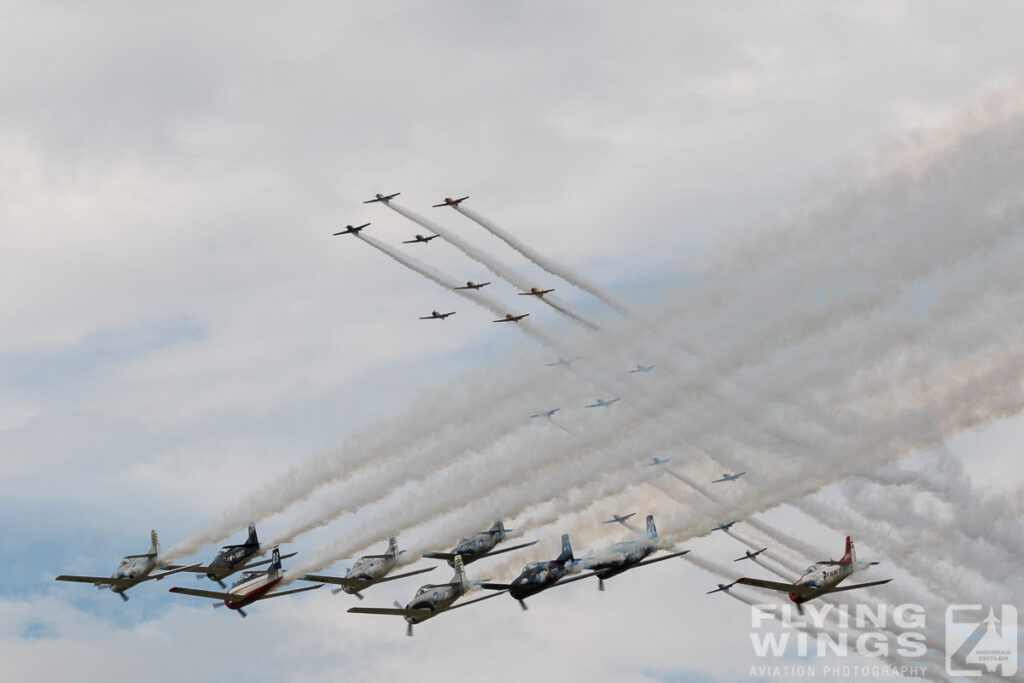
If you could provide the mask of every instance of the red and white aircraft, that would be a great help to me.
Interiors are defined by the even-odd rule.
[[[232,587],[226,592],[209,591],[179,587],[171,587],[170,592],[220,600],[230,609],[237,610],[242,617],[248,616],[242,608],[256,601],[298,593],[323,587],[322,583],[302,588],[283,591],[272,592],[273,588],[282,580],[284,573],[282,569],[279,549],[275,546],[273,550],[272,562],[266,570],[244,572]],[[219,602],[213,605],[219,607]]]
[[[790,598],[802,613],[802,604],[817,597],[829,593],[845,591],[889,583],[892,579],[869,582],[838,587],[838,584],[856,572],[879,563],[875,562],[857,562],[853,539],[847,535],[846,542],[846,552],[840,560],[819,561],[812,565],[792,584],[749,578],[739,578],[735,583],[754,586],[788,593]]]
[[[437,208],[447,206],[455,207],[463,201],[469,198],[469,196],[467,196],[457,199],[453,199],[449,197],[446,197],[443,202],[437,205],[433,205],[432,208]]]

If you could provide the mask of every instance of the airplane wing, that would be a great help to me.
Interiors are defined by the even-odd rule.
[[[387,576],[383,578],[374,580],[316,575],[305,575],[299,578],[305,581],[309,581],[339,585],[360,590],[376,583],[385,582],[431,571],[436,567],[429,567],[422,569],[395,575]]]
[[[346,611],[352,613],[371,614],[420,617],[426,617],[435,614],[432,610],[426,609],[383,608],[369,608],[353,607]]]
[[[711,484],[712,483],[721,483],[727,481],[728,481],[728,479],[722,478],[723,479],[712,480]]]
[[[819,588],[813,588],[792,584],[748,578],[743,578],[737,579],[735,583],[754,586],[779,591],[790,593],[795,593],[802,596],[806,596],[818,592]]]
[[[281,596],[299,593],[320,588],[321,588],[323,584],[316,584],[318,585],[309,586],[301,588],[284,591],[274,592],[262,595],[256,599],[261,600],[279,597]]]
[[[508,589],[500,589],[495,592],[476,598],[453,605],[446,610],[447,611],[463,607],[504,594]]]
[[[432,205],[432,208],[437,208],[447,206],[448,204],[447,202],[443,202],[437,205]]]
[[[230,602],[237,602],[245,600],[246,596],[224,592],[185,588],[183,587],[171,587],[168,592],[179,593],[199,597],[217,600],[222,600]]]
[[[406,244],[415,243],[419,241],[420,240],[412,239],[414,240],[404,241],[401,243]]]
[[[643,560],[629,568],[631,569],[637,567],[646,565],[682,556],[690,552],[689,549],[650,559]]]
[[[893,580],[891,579],[870,582],[845,586],[834,588],[828,591],[829,593],[846,591],[856,589],[885,584]]]
[[[141,582],[137,579],[120,578],[66,575],[60,575],[54,578],[59,581],[80,582],[85,583],[111,585],[121,587],[129,587]]]

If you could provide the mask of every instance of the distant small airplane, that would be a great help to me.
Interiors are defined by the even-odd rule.
[[[401,193],[395,193],[387,196],[377,193],[374,199],[369,200],[362,202],[368,204],[368,203],[381,202],[388,203],[392,199]]]
[[[729,584],[722,584],[720,583],[716,585],[719,587],[706,593],[710,594],[722,591],[728,591],[732,586],[736,584],[736,581]]]
[[[387,551],[382,555],[369,555],[360,557],[346,573],[344,577],[339,577],[315,575],[303,575],[300,580],[321,583],[331,583],[340,587],[332,590],[333,595],[343,591],[363,600],[362,591],[378,583],[386,582],[430,571],[435,567],[426,568],[389,576],[388,573],[398,565],[399,556],[406,551],[399,551],[396,538],[391,536]]]
[[[520,292],[519,295],[523,295],[536,296],[539,298],[546,294],[555,291],[552,289],[541,290],[535,287],[534,287],[529,290],[524,292]]]
[[[647,373],[659,366],[655,365],[645,366],[638,363],[635,369],[628,371],[629,374],[640,373]]]
[[[530,315],[529,313],[516,316],[508,312],[504,318],[491,321],[496,323],[511,322],[517,322],[526,317]]]
[[[336,236],[347,234],[357,235],[366,227],[370,225],[370,223],[369,223],[358,226],[347,225],[345,230],[332,234]]]
[[[463,201],[469,198],[469,196],[467,196],[457,199],[453,199],[449,197],[446,197],[443,202],[437,205],[433,205],[432,209],[433,208],[437,208],[447,206],[455,207]]]
[[[558,412],[561,409],[559,408],[549,410],[545,411],[535,414],[531,415],[531,418],[540,418],[538,417],[551,418],[554,413]]]
[[[420,234],[416,234],[414,239],[401,242],[404,244],[419,243],[427,243],[431,240],[440,236],[435,234],[436,235],[425,236]]]
[[[594,404],[586,405],[585,408],[604,407],[608,407],[621,399],[615,398],[610,400],[606,400],[598,398]]]
[[[741,557],[734,560],[736,562],[748,559],[753,559],[768,549],[766,547],[752,553],[749,549],[745,551],[745,555]]]
[[[661,459],[657,457],[654,457],[651,462],[642,464],[643,467],[649,467],[660,466],[666,464],[671,461],[672,458]]]
[[[443,320],[450,316],[455,314],[455,312],[441,313],[435,310],[428,316],[421,317],[418,319],[424,320],[439,319]]]
[[[635,512],[624,515],[613,514],[613,519],[603,521],[602,524],[607,524],[616,523],[625,524],[626,520],[627,520],[636,514]]]
[[[489,282],[479,283],[475,283],[472,281],[467,281],[466,285],[453,288],[456,290],[478,290],[492,283]]]
[[[230,609],[235,610],[243,617],[247,616],[243,608],[255,601],[284,596],[321,588],[323,583],[296,589],[275,592],[271,591],[282,580],[284,573],[278,548],[274,546],[271,565],[265,570],[243,572],[232,588],[225,592],[210,591],[176,587],[169,588],[171,592],[212,599],[220,601]],[[219,602],[214,605],[219,606]]]
[[[854,573],[879,563],[875,562],[858,562],[851,536],[846,536],[846,552],[840,560],[819,561],[809,566],[800,578],[791,584],[744,577],[737,579],[736,583],[755,586],[781,592],[786,592],[802,614],[803,610],[803,603],[827,593],[851,590],[884,584],[893,580],[889,579],[838,587],[839,583]]]
[[[546,363],[547,366],[556,366],[563,365],[570,368],[572,363],[580,359],[580,357],[576,357],[571,359],[566,359],[563,357],[559,357],[557,361],[550,363]]]
[[[716,530],[727,531],[736,523],[736,521],[732,521],[728,523],[721,523],[712,529],[712,532]]]
[[[734,481],[746,474],[746,471],[731,475],[724,472],[721,479],[714,480],[710,483],[720,483],[725,482]]]
[[[151,532],[151,546],[149,552],[144,554],[124,556],[117,569],[111,577],[103,577],[68,575],[57,576],[54,580],[87,583],[92,583],[99,589],[108,588],[125,601],[129,598],[124,592],[139,583],[150,580],[160,580],[169,575],[198,568],[202,563],[198,563],[185,567],[168,568],[171,567],[163,563],[160,557],[160,547],[156,530]],[[152,573],[157,569],[166,570],[159,573]]]

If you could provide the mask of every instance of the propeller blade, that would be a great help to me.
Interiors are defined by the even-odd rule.
[[[598,584],[598,590],[603,592],[605,589],[604,580],[600,578],[599,577]]]
[[[394,602],[393,600],[393,605],[398,609],[404,609],[404,606],[396,600]]]
[[[528,606],[526,604],[524,600],[520,600],[518,601],[520,606],[523,611],[527,611],[528,610]]]
[[[352,594],[360,600],[364,600],[364,596],[360,594],[362,593],[356,592]]]
[[[331,589],[331,594],[335,595],[343,591],[343,588],[339,587],[337,588]]]
[[[224,603],[220,601],[215,601],[217,602],[213,602],[212,607],[215,609],[219,608],[224,606]]]
[[[407,623],[406,636],[409,637],[413,637],[414,635],[413,628],[413,624],[411,623]]]
[[[237,611],[240,615],[243,618],[247,617],[247,613],[242,609],[240,607]]]

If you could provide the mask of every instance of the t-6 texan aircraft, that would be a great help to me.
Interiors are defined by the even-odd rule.
[[[560,410],[560,408],[555,408],[535,414],[531,415],[531,418],[551,418],[554,414]]]
[[[732,521],[727,523],[721,523],[712,529],[712,532],[716,530],[727,531],[736,523],[736,521]]]
[[[230,609],[237,610],[241,617],[248,616],[242,608],[256,601],[283,596],[320,588],[323,584],[272,593],[273,588],[281,581],[284,573],[281,567],[281,558],[278,548],[274,546],[271,564],[266,570],[245,571],[227,592],[219,592],[176,587],[169,588],[170,592],[220,600]],[[213,606],[220,606],[219,602]]]
[[[556,366],[563,365],[570,368],[572,363],[580,359],[580,357],[576,357],[571,359],[566,359],[563,357],[559,357],[557,361],[550,363],[546,363],[546,366]]]
[[[492,321],[496,323],[511,322],[517,322],[526,317],[530,315],[529,313],[516,316],[508,312],[504,318]]]
[[[468,280],[466,284],[467,285],[453,288],[456,290],[467,290],[471,289],[474,290],[478,290],[485,286],[491,284],[490,282],[480,283],[478,284]]]
[[[759,555],[768,549],[765,547],[752,553],[748,548],[745,552],[744,556],[735,559],[734,562],[750,559],[755,559]]]
[[[127,602],[128,597],[125,593],[128,589],[139,583],[150,580],[160,580],[169,575],[199,567],[201,563],[188,566],[172,568],[160,561],[160,547],[156,530],[151,530],[151,545],[149,553],[124,556],[117,569],[111,577],[104,577],[65,575],[56,576],[54,580],[88,583],[92,583],[98,588],[108,588]],[[168,569],[156,574],[151,573],[156,569]]]
[[[723,584],[719,583],[717,588],[711,591],[708,591],[707,594],[710,594],[722,591],[728,591],[736,583],[735,581],[729,584]]]
[[[437,208],[447,206],[455,207],[463,201],[469,198],[469,196],[467,196],[457,199],[453,199],[449,197],[446,197],[443,202],[437,205],[433,205],[432,208]]]
[[[495,593],[454,605],[453,603],[473,588],[479,587],[479,583],[467,581],[462,558],[457,556],[453,563],[455,571],[452,581],[446,584],[428,584],[421,587],[410,602],[404,607],[396,601],[394,608],[349,608],[349,613],[403,616],[407,623],[406,636],[413,636],[413,626],[449,610],[466,606],[484,600],[495,597],[502,593]]]
[[[441,313],[435,310],[429,316],[421,317],[418,319],[425,320],[439,319],[443,320],[450,316],[455,314],[455,312]]]
[[[537,562],[526,565],[522,571],[510,584],[482,583],[481,588],[503,591],[507,590],[512,597],[517,600],[523,610],[527,609],[525,602],[526,598],[555,586],[565,584],[595,575],[596,571],[577,575],[562,581],[576,566],[576,561],[573,555],[568,533],[562,537],[562,550],[560,555],[552,561]]]
[[[198,579],[202,579],[203,575],[225,587],[223,579],[243,569],[270,563],[270,559],[254,562],[252,560],[262,554],[254,523],[249,523],[247,542],[240,544],[222,546],[209,566],[194,566],[182,569],[199,574]],[[291,553],[280,557],[284,559],[292,557],[297,553]],[[176,569],[179,567],[171,566],[169,568]]]
[[[369,200],[362,202],[367,203],[382,202],[386,204],[392,199],[401,193],[394,193],[386,196],[379,193],[377,193],[374,199]]]
[[[332,234],[336,236],[347,234],[352,234],[356,235],[360,232],[366,227],[370,225],[369,223],[358,226],[347,225],[345,230]]]
[[[734,481],[746,474],[746,471],[733,474],[723,473],[722,478],[713,481],[710,483],[720,483],[725,482]]]
[[[651,462],[642,464],[642,466],[647,467],[651,467],[660,466],[666,464],[671,461],[671,458],[661,459],[657,457],[654,457]]]
[[[300,580],[335,584],[341,587],[331,590],[335,594],[341,591],[354,595],[362,601],[361,591],[378,583],[390,581],[434,570],[434,566],[391,576],[386,576],[397,564],[400,555],[406,551],[398,551],[397,541],[395,537],[390,537],[388,549],[384,555],[369,555],[360,557],[346,573],[344,577],[339,577],[312,575],[303,575]]]
[[[429,241],[440,236],[435,234],[436,235],[425,236],[420,234],[416,234],[412,240],[403,241],[402,244],[421,243],[429,243]]]
[[[501,520],[496,520],[488,530],[476,533],[471,536],[460,539],[456,545],[450,553],[436,552],[428,552],[423,554],[424,558],[441,559],[446,560],[452,567],[456,557],[461,557],[463,563],[468,564],[484,557],[508,552],[534,545],[536,541],[525,543],[494,551],[494,547],[503,540],[514,530],[504,528]]]
[[[644,559],[653,553],[662,548],[662,543],[658,537],[653,515],[648,515],[646,519],[646,538],[616,543],[610,550],[597,557],[583,560],[582,564],[585,569],[593,570],[599,581],[599,590],[604,591],[604,580],[636,567],[658,562],[687,554],[689,550],[680,551],[652,559]]]
[[[846,536],[846,553],[840,560],[819,561],[807,568],[802,576],[792,584],[743,577],[734,582],[788,593],[790,598],[797,606],[798,610],[802,613],[802,604],[824,594],[874,586],[889,583],[890,579],[838,587],[838,584],[856,572],[879,563],[857,561],[854,545],[851,536]]]
[[[645,366],[638,363],[635,369],[627,371],[629,374],[640,373],[648,373],[659,366],[655,365]]]
[[[584,406],[587,408],[604,407],[608,407],[621,399],[616,398],[609,400],[598,398],[594,404]]]
[[[536,296],[539,298],[543,297],[546,294],[555,291],[552,287],[552,289],[541,290],[535,287],[534,287],[527,291],[518,293],[520,295],[532,296]]]
[[[606,524],[617,523],[624,524],[630,518],[637,513],[628,513],[630,514],[623,515],[613,514],[613,518],[609,520],[602,521],[602,524]]]

